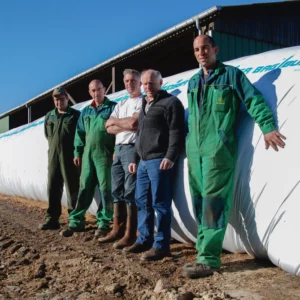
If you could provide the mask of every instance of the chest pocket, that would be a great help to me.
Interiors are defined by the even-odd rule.
[[[54,128],[54,123],[50,121],[49,120],[46,124],[46,128],[47,134],[48,137],[52,137],[53,136]]]
[[[71,116],[69,117],[64,119],[63,121],[63,125],[64,129],[68,132],[66,133],[71,133],[75,132],[75,127],[76,129],[77,120],[73,117],[75,116]]]
[[[197,100],[198,92],[199,90],[196,88],[188,92],[188,104],[189,114],[194,114],[195,106],[198,106],[198,98]]]
[[[86,116],[85,118],[84,116],[84,127],[87,134],[90,130],[90,126],[91,122],[90,116]]]
[[[101,112],[101,118],[105,120],[105,121],[109,119],[111,112],[107,111],[103,112]]]
[[[112,111],[106,110],[104,111],[102,111],[97,117],[97,125],[96,123],[97,130],[106,132],[105,124],[108,119],[110,118],[111,112]]]
[[[228,112],[229,109],[232,104],[233,98],[233,91],[231,86],[223,86],[219,87],[214,87],[213,94],[213,101],[212,106],[213,104],[213,110],[217,112],[221,112],[225,113]]]

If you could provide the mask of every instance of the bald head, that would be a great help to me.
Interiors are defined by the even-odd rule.
[[[194,43],[196,40],[200,40],[204,39],[207,42],[211,44],[212,47],[216,47],[217,46],[215,40],[211,37],[207,35],[200,35],[198,36],[194,39]]]
[[[160,72],[156,70],[152,69],[146,69],[148,70],[144,70],[141,75],[143,76],[145,74],[149,75],[150,73],[150,75],[155,77],[159,80],[163,79],[162,78],[162,76]]]
[[[92,80],[89,85],[89,93],[92,98],[95,102],[97,106],[101,105],[104,103],[105,95],[106,90],[101,81],[97,79],[93,80]]]
[[[214,39],[209,36],[205,35],[198,35],[194,40],[193,46],[194,48],[194,54],[198,62],[202,67],[205,73],[214,68],[216,64],[217,59],[216,57],[218,52],[218,48],[215,43]]]
[[[163,82],[161,74],[159,71],[151,69],[145,71],[144,72],[143,70],[141,79],[143,86],[144,90],[147,96],[146,100],[149,102],[150,101],[154,100],[154,99],[156,95],[161,89],[162,84]]]
[[[100,80],[96,79],[92,80],[89,84],[89,88],[91,85],[97,84],[101,84],[103,86],[102,82]]]

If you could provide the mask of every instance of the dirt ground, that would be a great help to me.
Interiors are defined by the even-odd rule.
[[[209,278],[191,280],[182,276],[182,266],[186,263],[195,259],[196,252],[193,246],[172,242],[172,257],[156,262],[140,262],[140,255],[129,254],[125,255],[121,251],[113,250],[111,244],[100,245],[94,237],[96,226],[94,216],[87,216],[87,231],[82,233],[75,233],[71,238],[65,238],[59,235],[59,231],[39,231],[38,225],[42,220],[48,204],[18,197],[0,196],[0,299],[50,299],[54,300],[93,299],[153,299],[175,299],[179,300],[200,299],[208,300],[237,299],[269,299],[275,300],[300,299],[300,278],[290,274],[274,266],[268,262],[258,261],[245,254],[236,254],[222,253],[222,269]],[[61,219],[62,228],[66,225],[67,215],[65,210]]]

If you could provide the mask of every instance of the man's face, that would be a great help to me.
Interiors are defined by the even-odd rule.
[[[103,87],[102,83],[96,81],[92,81],[89,85],[89,93],[93,100],[97,103],[102,103],[104,102],[105,94],[106,89]]]
[[[67,96],[62,94],[61,95],[57,95],[53,96],[54,104],[56,108],[62,111],[66,111],[68,107],[68,102],[69,100]]]
[[[125,73],[124,80],[123,78],[124,84],[126,89],[129,94],[138,94],[140,93],[140,89],[141,83],[138,76],[132,73],[127,73],[126,75]]]
[[[214,66],[216,62],[216,56],[218,52],[218,48],[217,46],[213,47],[210,43],[209,39],[207,37],[203,36],[198,36],[194,41],[193,48],[194,46],[194,54],[199,64],[203,67],[207,69],[214,67]]]
[[[157,93],[161,90],[162,83],[162,79],[157,78],[153,72],[149,71],[146,71],[142,76],[142,82],[144,90],[147,96],[151,99],[153,99]]]

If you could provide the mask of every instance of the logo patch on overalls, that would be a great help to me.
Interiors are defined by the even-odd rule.
[[[225,104],[225,102],[223,98],[222,97],[218,98],[218,101],[216,103],[216,104],[223,105]]]

